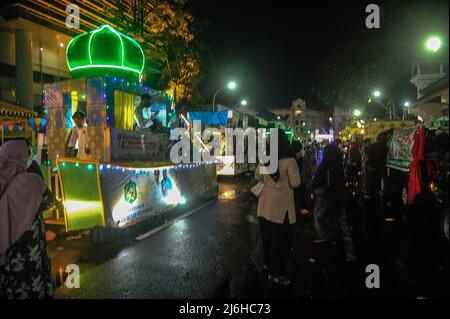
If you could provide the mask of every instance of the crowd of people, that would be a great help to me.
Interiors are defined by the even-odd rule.
[[[278,139],[278,171],[274,174],[261,174],[258,166],[255,173],[256,181],[263,181],[264,185],[258,199],[257,213],[259,218],[263,245],[263,269],[267,272],[269,281],[281,285],[290,285],[290,280],[286,274],[286,269],[293,243],[293,228],[300,218],[307,216],[312,217],[317,238],[314,244],[327,246],[336,263],[345,263],[345,249],[341,221],[342,213],[347,210],[355,209],[362,210],[359,228],[361,235],[368,244],[377,242],[381,232],[382,214],[380,195],[386,166],[387,148],[383,133],[375,143],[366,140],[359,143],[355,141],[349,142],[336,141],[329,143],[306,142],[303,144],[296,139],[290,143],[287,136],[283,130],[279,130]],[[361,196],[350,196],[357,194]]]

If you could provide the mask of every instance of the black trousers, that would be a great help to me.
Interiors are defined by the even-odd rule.
[[[294,230],[294,225],[289,224],[288,214],[286,211],[284,222],[283,224],[279,224],[271,222],[261,217],[259,218],[261,231],[262,235],[264,256],[264,262],[268,267],[270,273],[279,276],[285,275],[286,266],[290,256],[292,245]]]

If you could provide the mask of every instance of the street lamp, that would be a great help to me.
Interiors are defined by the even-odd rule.
[[[387,105],[386,105],[383,103],[378,99],[374,102],[376,103],[382,107],[387,111],[389,112],[389,119],[391,120],[395,120],[395,106],[392,101],[388,98]],[[372,96],[377,98],[381,97],[382,94],[381,93],[379,90],[375,90],[372,94]],[[373,99],[371,98],[370,97],[368,103],[372,103]]]
[[[405,101],[404,104],[404,108],[402,114],[403,112],[403,116],[402,120],[405,120],[405,111],[410,107],[410,103],[409,101]]]
[[[432,52],[434,53],[438,51],[441,48],[442,42],[440,38],[436,36],[431,36],[433,37],[428,38],[426,42],[426,48]]]
[[[242,100],[241,103],[242,106],[246,106],[247,105],[247,101],[246,100]]]
[[[220,91],[221,91],[226,88],[230,89],[228,90],[232,90],[236,89],[237,86],[236,82],[232,81],[230,81],[227,85],[226,87],[222,87],[218,89],[215,93],[213,97],[212,104],[212,108],[214,113],[215,105],[215,101],[216,97]]]
[[[229,82],[227,86],[230,90],[234,90],[236,87],[237,86],[235,82],[234,81],[230,81],[232,82]]]
[[[329,117],[329,122],[332,122],[333,118],[332,120],[332,117]]]
[[[353,113],[354,116],[357,117],[361,116],[362,113],[361,112],[359,109],[355,109]]]

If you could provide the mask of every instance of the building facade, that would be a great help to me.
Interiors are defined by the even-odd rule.
[[[299,98],[292,102],[291,107],[279,107],[271,108],[271,112],[275,114],[278,118],[280,120],[286,121],[288,127],[292,129],[296,135],[305,138],[309,139],[311,134],[315,134],[314,133],[316,129],[323,129],[325,122],[325,112],[319,111],[312,109],[306,107],[306,101]]]
[[[416,86],[417,90],[417,101],[408,109],[408,113],[418,117],[418,118],[427,123],[435,120],[443,116],[448,116],[449,111],[449,86],[448,63],[444,56],[439,56],[417,59],[412,66],[410,82]]]
[[[350,125],[352,120],[352,113],[349,111],[345,111],[337,107],[334,107],[334,112],[333,114],[331,126],[334,128],[335,134],[339,134],[339,133],[344,131],[346,127]]]
[[[0,102],[2,101],[30,109],[42,106],[42,90],[45,83],[57,82],[71,77],[66,62],[66,49],[68,44],[74,36],[93,30],[104,24],[108,24],[119,31],[125,33],[130,22],[138,22],[141,8],[133,7],[133,5],[139,6],[140,2],[116,1],[78,1],[76,6],[79,14],[78,25],[73,23],[73,2],[64,0],[58,1],[33,0],[23,1],[18,0],[0,4],[0,42],[2,50],[0,50]],[[159,73],[160,64],[156,61],[146,61],[146,75]],[[145,34],[151,29],[150,22],[145,21],[139,24]],[[151,2],[144,4],[146,10],[150,10]]]

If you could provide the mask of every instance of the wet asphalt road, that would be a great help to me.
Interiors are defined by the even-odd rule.
[[[248,194],[238,194],[235,199],[209,201],[206,207],[141,241],[135,241],[117,251],[115,256],[99,264],[80,263],[81,279],[81,287],[77,289],[58,288],[56,298],[214,298],[239,297],[244,295],[250,272],[255,272],[252,265],[259,264],[259,236],[256,217],[250,214],[251,210]],[[220,192],[232,197],[236,187],[234,179],[221,184]]]
[[[76,262],[81,268],[81,287],[77,289],[58,288],[56,298],[304,298],[308,299],[327,298],[448,298],[448,247],[435,247],[431,250],[410,236],[400,222],[386,223],[381,247],[383,258],[380,263],[382,289],[370,290],[365,287],[365,264],[358,263],[355,257],[352,239],[343,216],[342,225],[346,254],[346,262],[341,272],[340,281],[335,281],[333,275],[323,271],[319,250],[310,243],[316,238],[311,216],[302,218],[296,228],[292,255],[287,271],[293,282],[290,288],[278,288],[268,283],[262,269],[262,249],[256,210],[256,200],[248,191],[253,177],[227,178],[221,181],[218,200],[205,201],[203,208],[142,240],[133,240],[119,247],[105,247],[98,251],[73,252],[64,262]]]

